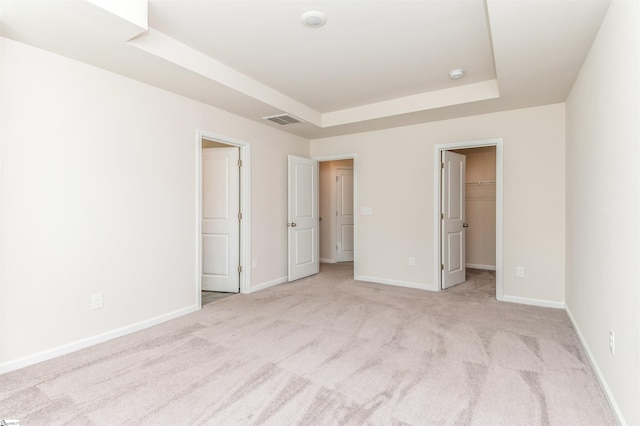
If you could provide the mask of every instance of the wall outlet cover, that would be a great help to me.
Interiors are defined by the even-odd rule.
[[[610,353],[613,355],[615,355],[615,333],[614,331],[610,329],[609,332],[609,343]]]
[[[94,310],[100,309],[104,307],[103,301],[103,297],[102,293],[98,293],[91,296],[91,309]]]

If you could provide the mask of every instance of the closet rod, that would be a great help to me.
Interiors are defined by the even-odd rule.
[[[475,185],[491,184],[495,184],[497,182],[495,181],[475,181],[471,182],[465,182],[466,184]]]

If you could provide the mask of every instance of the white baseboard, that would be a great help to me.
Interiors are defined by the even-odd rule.
[[[411,282],[374,277],[368,276],[358,275],[354,277],[355,280],[395,286],[411,288],[432,291],[437,291],[437,285]]]
[[[628,425],[608,385],[606,380],[595,359],[578,325],[569,308],[565,306],[565,311],[567,312],[568,316],[585,351],[592,367],[610,405],[620,425],[624,426]]]
[[[468,263],[464,265],[467,268],[496,271],[496,267],[495,265],[491,265],[473,264]]]
[[[337,263],[337,260],[335,259],[329,259],[321,258],[319,259],[320,263]]]
[[[288,277],[284,276],[276,279],[253,286],[251,286],[249,293],[253,293],[279,284],[285,283],[288,281]]]
[[[136,332],[199,310],[199,306],[194,305],[136,323],[63,345],[30,355],[0,364],[0,374],[19,369],[64,355],[73,352],[129,334]]]
[[[547,300],[530,298],[514,296],[504,295],[499,300],[503,301],[527,305],[552,308],[559,309],[565,309],[565,304],[562,302],[551,301]]]

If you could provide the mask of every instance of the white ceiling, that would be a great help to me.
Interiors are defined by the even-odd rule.
[[[155,85],[309,139],[564,101],[583,62],[608,7],[608,0],[295,0],[283,1],[261,0],[109,0],[108,11],[103,8],[107,0],[0,0],[1,35],[49,50]],[[300,14],[315,9],[327,15],[327,24],[319,29],[302,26]],[[283,127],[263,120],[263,116],[288,113],[307,122]],[[125,8],[135,4],[139,13],[134,18],[110,6],[119,2]],[[464,79],[450,80],[447,73],[456,67],[466,70]]]

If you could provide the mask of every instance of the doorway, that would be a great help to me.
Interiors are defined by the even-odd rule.
[[[196,142],[196,201],[196,242],[196,300],[200,307],[209,301],[240,292],[248,294],[250,280],[247,265],[249,246],[250,213],[249,204],[250,197],[249,188],[250,177],[249,172],[249,143],[198,130]],[[217,294],[204,294],[203,291],[212,291]]]
[[[354,211],[353,190],[354,186],[353,173],[353,159],[320,162],[319,180],[320,236],[320,262],[325,263],[353,262],[354,256]]]
[[[353,264],[354,274],[357,267],[357,244],[355,236],[357,232],[357,216],[356,212],[357,200],[357,161],[355,153],[346,155],[318,158],[320,168],[319,172],[320,246],[320,264],[329,264],[340,263],[344,265]]]
[[[473,214],[475,225],[469,222],[469,217],[462,217],[464,225],[474,226],[470,236],[474,236],[470,247],[464,246],[463,253],[472,255],[467,259],[463,260],[466,266],[477,269],[495,269],[496,283],[496,299],[503,300],[502,263],[502,204],[503,172],[502,139],[484,140],[437,145],[434,149],[434,203],[435,209],[434,220],[434,260],[434,281],[437,285],[437,289],[441,290],[445,287],[444,280],[445,259],[442,217],[444,211],[443,192],[443,184],[442,161],[443,153],[454,152],[460,154],[477,154],[477,158],[493,156],[496,165],[492,164],[493,170],[486,171],[486,166],[479,168],[478,161],[474,163],[469,175],[462,183],[463,192],[470,192],[464,199],[471,204],[469,208],[465,206],[465,213]],[[486,226],[488,218],[493,214],[495,227]],[[486,232],[493,232],[492,238],[486,238]],[[482,242],[482,234],[485,238]]]

